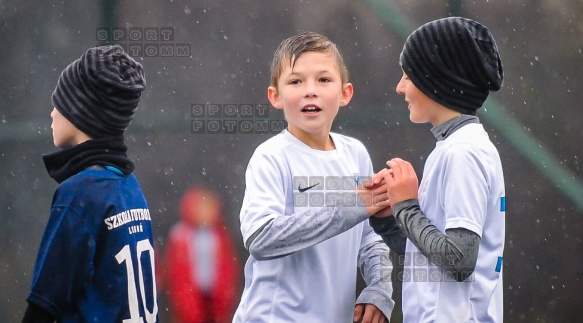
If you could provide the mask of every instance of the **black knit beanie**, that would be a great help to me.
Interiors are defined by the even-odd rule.
[[[457,17],[451,17],[433,21],[421,26],[410,35],[406,41],[400,56],[400,63],[403,70],[418,89],[430,98],[448,108],[466,114],[475,115],[486,99],[490,91],[496,91],[501,88],[503,81],[503,70],[496,43],[488,29],[478,22],[468,19]]]
[[[62,71],[52,96],[52,104],[63,116],[84,133],[93,138],[122,136],[129,125],[137,108],[141,93],[147,87],[142,65],[126,54],[120,45],[96,47],[88,49],[81,57],[70,64]]]

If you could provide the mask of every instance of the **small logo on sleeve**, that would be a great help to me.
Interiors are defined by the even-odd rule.
[[[506,201],[505,196],[502,196],[500,199],[500,210],[501,212],[505,212],[506,208]]]
[[[495,269],[496,272],[500,272],[502,268],[503,261],[503,257],[499,256],[498,259]]]

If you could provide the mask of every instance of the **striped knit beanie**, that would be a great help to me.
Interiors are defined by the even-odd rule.
[[[125,53],[122,47],[118,45],[97,47],[88,49],[81,57],[70,64],[62,71],[52,96],[52,104],[63,116],[84,133],[93,138],[122,136],[129,125],[137,108],[141,93],[146,88],[146,82],[142,66]]]
[[[489,31],[485,26],[473,20],[457,17],[451,17],[433,21],[421,26],[408,37],[400,56],[400,63],[403,70],[418,89],[430,98],[448,108],[466,114],[475,115],[477,110],[482,106],[490,91],[497,91],[501,88],[503,81],[503,70],[496,43]]]

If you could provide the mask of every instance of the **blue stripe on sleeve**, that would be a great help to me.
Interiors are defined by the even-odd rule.
[[[498,259],[495,270],[496,272],[500,272],[501,270],[502,265],[503,261],[503,257],[499,256]]]

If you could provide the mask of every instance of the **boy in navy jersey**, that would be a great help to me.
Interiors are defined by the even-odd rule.
[[[503,322],[502,260],[505,232],[505,192],[503,172],[499,154],[479,120],[475,115],[491,91],[499,91],[503,82],[503,70],[496,43],[486,26],[472,20],[458,17],[451,17],[433,21],[421,26],[408,37],[400,56],[403,75],[395,90],[407,100],[412,123],[432,123],[431,130],[437,141],[436,146],[426,160],[420,185],[412,164],[396,157],[386,163],[391,169],[381,171],[372,182],[385,179],[394,217],[371,219],[371,225],[390,245],[400,237],[407,238],[402,294],[404,322]]]
[[[245,288],[233,322],[347,322],[356,321],[380,323],[387,321],[394,306],[390,276],[380,256],[388,254],[388,249],[367,223],[369,216],[385,208],[386,204],[368,202],[364,205],[356,194],[355,186],[373,173],[371,160],[363,144],[356,139],[330,132],[334,120],[341,106],[348,105],[353,93],[353,86],[348,81],[348,74],[341,55],[335,44],[322,35],[306,32],[284,40],[275,53],[271,69],[272,77],[267,96],[274,108],[283,109],[289,128],[261,144],[255,151],[246,169],[246,190],[240,214],[241,228],[245,246],[251,254],[245,266]],[[363,193],[364,200],[374,195],[374,202],[386,201],[386,186]],[[355,293],[358,266],[368,286],[357,297]]]
[[[42,156],[49,175],[60,184],[54,195],[50,215],[37,257],[28,304],[22,322],[156,322],[158,310],[155,279],[152,225],[148,206],[137,180],[133,174],[134,164],[127,156],[123,135],[131,121],[146,83],[142,66],[126,54],[120,46],[104,46],[90,49],[63,70],[52,96],[53,110],[51,114],[54,144],[61,151]]]

